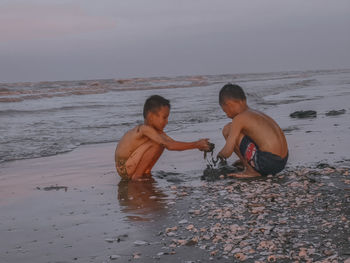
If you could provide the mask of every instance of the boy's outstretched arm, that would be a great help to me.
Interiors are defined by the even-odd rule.
[[[183,151],[184,150],[194,149],[205,150],[209,150],[209,143],[208,139],[201,139],[197,141],[191,142],[186,142],[176,141],[174,140],[164,133],[165,134],[161,134],[158,132],[153,128],[147,125],[143,125],[140,129],[143,135],[158,143],[164,147],[169,150]]]

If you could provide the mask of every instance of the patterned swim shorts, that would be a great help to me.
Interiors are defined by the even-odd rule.
[[[126,165],[126,161],[128,160],[121,159],[117,159],[116,164],[116,168],[119,175],[124,179],[129,179],[129,177],[127,173]]]

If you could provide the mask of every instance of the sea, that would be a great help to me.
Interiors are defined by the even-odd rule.
[[[265,112],[272,116],[286,133],[290,148],[305,154],[303,160],[314,153],[318,156],[310,160],[329,159],[333,155],[335,160],[347,160],[349,154],[350,114],[350,69],[340,70],[320,70],[279,72],[252,74],[235,74],[188,76],[67,81],[0,83],[0,162],[57,155],[71,151],[82,145],[112,142],[116,143],[127,130],[143,122],[142,112],[144,101],[151,95],[158,94],[170,100],[171,104],[171,111],[166,132],[186,140],[185,132],[189,132],[191,140],[207,130],[219,133],[222,125],[229,121],[218,104],[218,92],[225,83],[234,83],[242,86],[246,93],[249,106]],[[315,110],[318,118],[297,120],[290,117],[291,113],[300,110]],[[330,111],[340,111],[341,114],[331,116]]]

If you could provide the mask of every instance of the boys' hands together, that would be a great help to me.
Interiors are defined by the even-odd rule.
[[[208,151],[210,150],[210,146],[209,139],[207,138],[203,139],[201,139],[196,142],[197,146],[198,149],[202,151]]]

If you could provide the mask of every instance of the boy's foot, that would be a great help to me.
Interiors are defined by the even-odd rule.
[[[252,178],[262,176],[259,173],[249,166],[242,172],[240,173],[232,173],[227,175],[227,176],[239,178]]]
[[[227,176],[238,178],[252,178],[262,176],[259,174],[255,174],[239,173],[229,173],[231,174],[227,174]]]
[[[136,181],[150,181],[153,179],[150,177],[143,177],[136,179]]]

